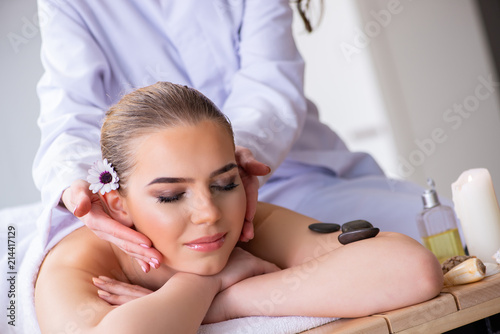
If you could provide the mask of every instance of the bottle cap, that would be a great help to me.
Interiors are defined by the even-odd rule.
[[[429,178],[427,181],[428,185],[432,188],[430,189],[426,189],[422,195],[423,205],[424,205],[424,209],[429,209],[434,207],[440,205],[440,204],[435,188],[435,184],[433,180]]]

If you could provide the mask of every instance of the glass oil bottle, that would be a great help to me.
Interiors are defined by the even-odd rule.
[[[434,181],[428,178],[428,183],[431,188],[424,191],[422,197],[424,209],[421,213],[417,215],[417,224],[422,241],[425,247],[432,251],[441,263],[453,256],[460,255],[465,255],[463,246],[462,246],[454,211],[451,207],[441,204],[436,193]]]

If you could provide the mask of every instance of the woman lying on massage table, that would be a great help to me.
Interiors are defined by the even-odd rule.
[[[47,255],[38,275],[35,292],[35,304],[41,333],[63,332],[70,325],[84,333],[195,333],[201,323],[215,322],[242,316],[260,315],[279,316],[292,315],[338,317],[357,317],[385,311],[428,300],[438,294],[442,285],[442,273],[437,259],[416,241],[401,234],[382,232],[375,237],[343,245],[337,239],[339,233],[321,234],[310,231],[308,227],[314,220],[282,208],[259,202],[255,221],[255,238],[246,244],[238,244],[246,210],[245,194],[236,163],[231,126],[223,114],[205,97],[194,89],[168,83],[159,83],[130,93],[108,111],[101,132],[101,146],[103,159],[90,173],[94,179],[91,188],[101,193],[102,209],[124,225],[131,226],[148,236],[164,258],[158,269],[146,274],[130,256],[111,243],[101,240],[86,227],[78,229],[59,242]],[[110,294],[97,288],[106,286],[100,276],[143,287],[142,296],[124,303],[123,296]]]

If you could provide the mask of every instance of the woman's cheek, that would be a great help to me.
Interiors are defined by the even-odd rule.
[[[162,207],[162,204],[155,204],[161,207],[150,208],[146,210],[140,210],[141,214],[137,219],[136,228],[138,231],[150,237],[151,240],[156,239],[164,239],[165,235],[176,235],[177,233],[176,228],[178,228],[181,222],[180,216],[178,217],[170,210],[166,207]]]
[[[242,188],[238,190],[238,192],[235,201],[232,205],[234,211],[234,215],[238,218],[235,218],[243,224],[244,218],[246,213],[247,205],[246,200],[246,196],[243,188]]]

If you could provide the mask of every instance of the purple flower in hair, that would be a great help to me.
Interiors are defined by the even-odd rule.
[[[108,163],[107,159],[103,159],[95,162],[88,172],[87,180],[90,184],[89,189],[94,193],[100,192],[102,196],[109,191],[118,189],[119,185],[118,183],[119,179],[114,169],[110,163]]]

